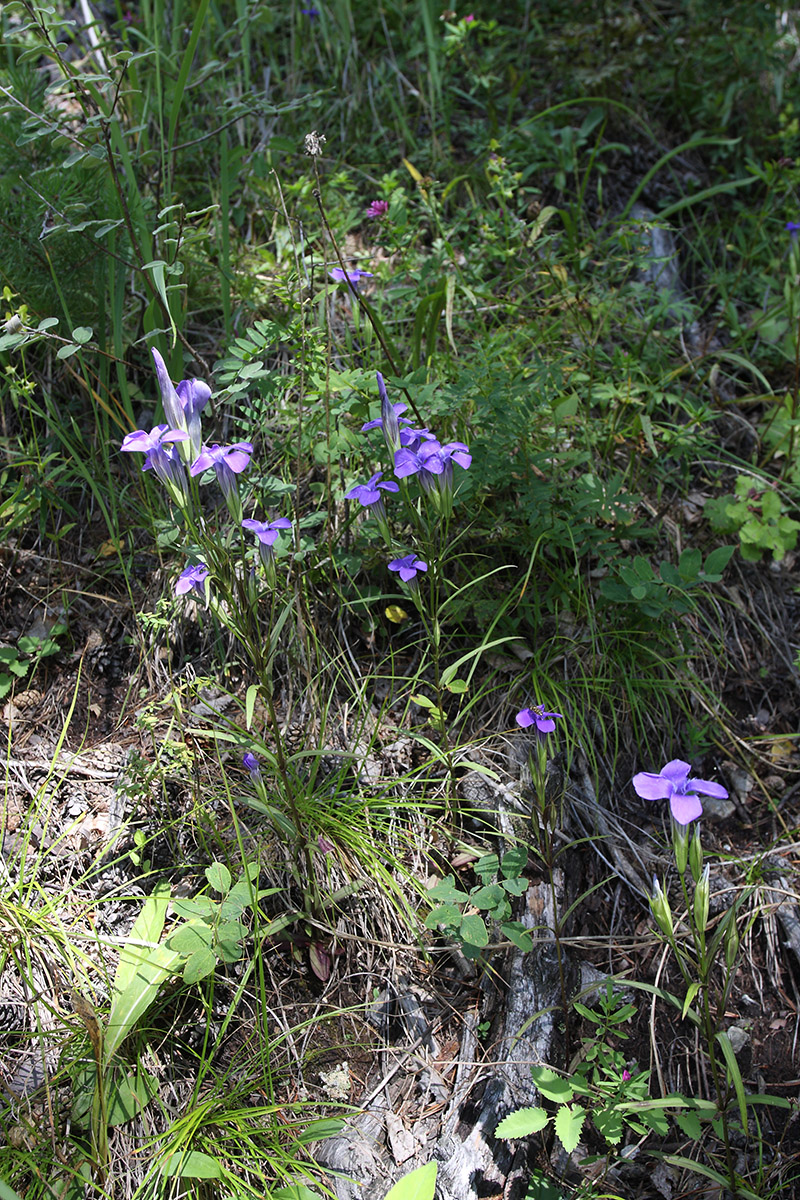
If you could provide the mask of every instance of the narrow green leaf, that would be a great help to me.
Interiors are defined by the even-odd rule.
[[[245,711],[246,729],[251,730],[259,687],[257,684],[251,684],[247,689],[245,701]]]
[[[747,1102],[740,1070],[728,1034],[723,1031],[719,1031],[714,1038],[722,1050],[727,1066],[729,1079],[735,1089],[743,1129],[747,1129]]]

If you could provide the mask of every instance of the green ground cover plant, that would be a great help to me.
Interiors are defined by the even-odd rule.
[[[536,1102],[493,1115],[485,1086],[460,1102],[478,1127],[482,1105],[509,1196],[663,1196],[706,1183],[733,1197],[766,1199],[796,1186],[796,1111],[783,1092],[792,1072],[745,1067],[731,1021],[768,975],[764,1020],[788,1020],[777,927],[799,904],[793,859],[800,697],[796,627],[800,362],[797,38],[795,14],[771,3],[524,4],[454,11],[430,0],[277,4],[183,0],[102,7],[18,0],[0,5],[0,528],[0,694],[7,761],[0,880],[0,1015],[10,1039],[0,1114],[2,1195],[307,1200],[351,1194],[324,1154],[368,1105],[380,1049],[374,1016],[405,971],[423,972],[434,990],[461,972],[457,1015],[501,976],[504,954],[535,964],[551,950],[556,1000],[512,1032],[553,1016],[549,1059],[533,1066]],[[374,1193],[395,1200],[450,1197],[446,1145],[432,1140],[392,1159]],[[602,967],[603,985],[575,983],[582,953]],[[664,1048],[692,1037],[692,1062],[663,1064]],[[75,772],[114,794],[70,791]],[[84,763],[101,741],[114,769]],[[475,1196],[502,1185],[476,1168]],[[347,1058],[343,1085],[326,1069]]]

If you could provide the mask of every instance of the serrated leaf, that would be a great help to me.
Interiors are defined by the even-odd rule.
[[[569,1154],[573,1152],[577,1146],[580,1139],[580,1135],[587,1112],[578,1104],[562,1105],[555,1114],[554,1123],[556,1132],[565,1150]]]
[[[616,1145],[621,1141],[623,1132],[623,1122],[620,1113],[614,1109],[606,1109],[592,1113],[592,1120],[597,1130],[609,1144]]]
[[[550,1118],[545,1110],[540,1107],[527,1107],[518,1110],[504,1118],[498,1125],[495,1131],[495,1137],[512,1139],[526,1137],[545,1128]]]
[[[574,1093],[569,1081],[559,1076],[549,1068],[534,1066],[531,1071],[534,1084],[543,1096],[558,1103],[564,1103],[573,1099]]]

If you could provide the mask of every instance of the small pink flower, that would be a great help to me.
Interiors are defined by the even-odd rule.
[[[371,218],[379,219],[387,215],[389,208],[389,203],[384,200],[376,200],[371,202],[366,211],[366,215]]]
[[[475,16],[471,13],[464,17],[464,23],[469,24],[475,21]]]
[[[626,1082],[631,1079],[631,1074],[627,1069],[623,1069],[622,1076],[622,1080]]]

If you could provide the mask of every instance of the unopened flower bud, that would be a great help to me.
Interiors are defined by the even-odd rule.
[[[678,871],[682,877],[687,867],[689,848],[689,826],[672,820],[672,833],[673,847]]]
[[[689,863],[693,880],[697,884],[700,878],[703,868],[703,853],[700,838],[700,831],[696,825],[689,850]]]
[[[649,901],[652,913],[660,929],[671,940],[674,935],[674,931],[671,912],[668,899],[664,892],[658,879],[654,877],[654,892]]]
[[[710,865],[706,865],[700,878],[696,885],[693,906],[695,923],[698,930],[704,932],[707,926],[708,920],[710,892]]]
[[[724,954],[726,966],[729,972],[733,969],[738,953],[740,942],[738,931],[735,918],[735,909],[729,913],[728,923],[725,931],[724,940]]]

